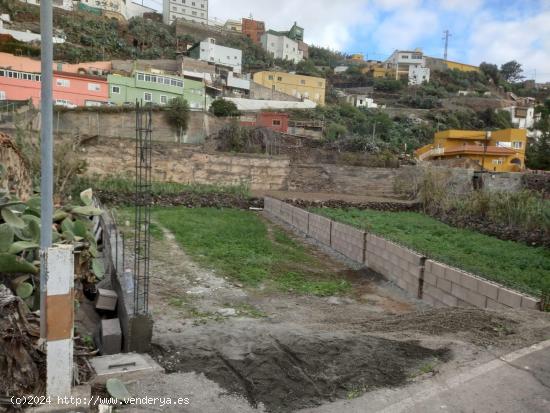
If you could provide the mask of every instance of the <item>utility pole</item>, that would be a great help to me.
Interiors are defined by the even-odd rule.
[[[491,131],[487,131],[485,135],[484,144],[484,149],[482,159],[482,163],[481,168],[482,166],[482,172],[485,172],[485,162],[487,150],[488,142],[490,141],[492,134],[492,132]]]
[[[452,35],[449,30],[445,30],[443,33],[444,35],[443,39],[445,43],[444,50],[444,60],[447,61],[448,55],[448,47],[449,39]]]
[[[41,337],[46,339],[46,307],[47,271],[46,252],[52,245],[53,195],[53,93],[52,89],[53,81],[53,21],[52,0],[43,0],[40,5],[41,53],[41,171],[41,213],[40,256],[41,260],[40,273],[40,327]]]

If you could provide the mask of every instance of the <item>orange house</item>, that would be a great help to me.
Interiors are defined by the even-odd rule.
[[[426,145],[415,152],[417,159],[424,161],[466,158],[472,160],[485,170],[497,172],[519,172],[525,169],[525,154],[527,143],[527,131],[523,129],[507,129],[497,131],[487,132],[483,131],[449,130],[436,133],[432,144]]]
[[[108,102],[109,98],[109,91],[106,77],[79,74],[54,71],[53,88],[53,92],[54,104],[62,106],[72,107],[77,106],[98,106]],[[31,100],[36,107],[40,104],[41,90],[41,75],[38,73],[10,70],[0,68],[0,100]]]

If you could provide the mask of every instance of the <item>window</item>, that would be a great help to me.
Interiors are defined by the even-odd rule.
[[[503,160],[501,159],[495,159],[491,162],[495,165],[501,165],[503,164]]]
[[[70,81],[67,79],[58,79],[60,78],[56,79],[56,85],[62,87],[70,87]]]
[[[4,70],[0,70],[0,77],[4,77],[5,75],[5,71]]]
[[[160,98],[160,103],[162,104],[166,104],[167,102],[167,96],[163,95],[161,95]]]
[[[521,149],[523,146],[523,142],[519,141],[514,141],[513,144],[513,148],[516,149]]]
[[[157,81],[159,84],[163,84],[164,82],[164,78],[162,76],[158,76],[157,79]]]
[[[300,80],[300,84],[305,85],[306,83],[306,81],[304,80]]]
[[[168,78],[164,78],[164,84],[166,85],[170,85],[170,79]]]
[[[273,120],[272,122],[272,126],[279,126],[281,125],[281,121],[279,120]]]
[[[144,101],[147,102],[152,102],[153,98],[152,100],[152,94],[148,92],[145,92],[144,95]]]
[[[269,75],[268,78],[268,80],[273,80],[274,79],[273,75]]]
[[[6,100],[6,95],[5,91],[0,91],[0,101],[5,100]]]
[[[145,75],[144,77],[146,82],[150,82],[151,80],[151,76],[149,75]]]
[[[184,84],[183,85],[183,81],[179,80],[177,82],[177,86],[181,88],[183,88]]]
[[[88,90],[91,91],[99,92],[101,89],[100,85],[95,83],[88,83]]]
[[[120,87],[118,86],[112,86],[111,91],[114,94],[120,94]]]
[[[154,75],[151,76],[151,81],[155,83],[157,82],[157,77]]]
[[[279,76],[277,79],[278,81],[282,81],[283,80],[282,77]]]
[[[138,73],[137,75],[137,79],[141,81],[145,80],[144,79],[144,75],[142,73]]]
[[[177,81],[174,79],[170,79],[171,85],[172,86],[177,86]]]

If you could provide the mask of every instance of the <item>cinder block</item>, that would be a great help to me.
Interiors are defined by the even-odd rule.
[[[119,318],[114,318],[116,319],[102,320],[101,325],[101,349],[102,355],[108,355],[117,354],[121,352],[122,336]]]
[[[500,286],[498,294],[498,302],[512,308],[521,308],[522,295],[514,291],[501,287]]]
[[[487,309],[498,310],[508,310],[512,307],[509,307],[505,305],[493,300],[489,298],[487,298],[487,302],[486,307]]]
[[[487,297],[472,291],[468,289],[457,284],[452,283],[452,295],[456,297],[461,300],[473,305],[474,306],[480,308],[486,308],[487,302]]]
[[[458,301],[457,297],[455,297],[429,284],[424,284],[424,293],[430,295],[440,302],[446,305],[446,306],[455,307],[458,305]]]
[[[431,267],[431,273],[432,273],[438,278],[445,278],[445,270],[446,266],[438,262],[433,261],[431,260],[426,261],[429,262]]]
[[[445,307],[447,306],[429,294],[424,293],[422,299],[423,301],[432,306],[438,308]]]
[[[332,222],[330,219],[314,214],[309,214],[309,224],[308,235],[315,240],[324,244],[330,246],[331,238],[331,228]]]
[[[454,284],[460,285],[461,283],[461,279],[462,273],[461,271],[451,267],[445,266],[445,279],[446,279]]]
[[[478,290],[478,278],[470,274],[463,272],[460,276],[460,285],[472,291],[477,292]]]
[[[307,234],[308,233],[309,221],[309,213],[306,211],[299,208],[294,207],[293,209],[292,222],[295,227],[302,232]]]
[[[425,269],[424,274],[424,282],[430,284],[434,286],[436,286],[436,284],[438,277],[435,276],[431,270],[431,264],[429,270],[427,266]]]
[[[477,283],[477,290],[480,294],[485,296],[495,301],[499,300],[498,299],[498,292],[499,288],[497,285],[484,280],[479,279]]]
[[[436,284],[437,288],[438,288],[448,293],[452,293],[452,284],[451,282],[447,280],[442,278],[438,278]]]
[[[95,302],[95,308],[101,310],[115,311],[116,308],[118,297],[116,292],[112,290],[98,288],[96,297]]]
[[[521,307],[521,308],[525,309],[534,310],[539,310],[539,312],[541,308],[541,304],[540,301],[534,298],[526,296],[522,296]]]

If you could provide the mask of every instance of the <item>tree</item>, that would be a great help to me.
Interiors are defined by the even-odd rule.
[[[239,116],[240,113],[237,107],[233,102],[223,99],[216,99],[212,104],[210,110],[216,117],[220,117]]]
[[[483,73],[490,79],[492,80],[495,85],[499,85],[501,79],[499,70],[497,65],[484,62],[482,62],[479,67],[482,72]]]
[[[296,67],[296,72],[299,74],[309,76],[318,76],[316,77],[322,76],[322,73],[318,70],[313,62],[309,60],[303,60],[297,64]]]
[[[540,136],[532,140],[527,149],[527,166],[532,169],[550,170],[550,99],[547,99],[544,104],[536,108],[536,112],[541,114],[541,120],[534,127],[541,132]]]
[[[176,98],[172,99],[168,105],[166,114],[168,122],[175,128],[180,138],[184,134],[188,127],[189,117],[189,110],[190,110],[188,102],[181,96]]]
[[[525,78],[520,74],[523,72],[522,65],[516,61],[513,60],[501,65],[500,72],[501,75],[504,80],[510,83],[515,83]]]

